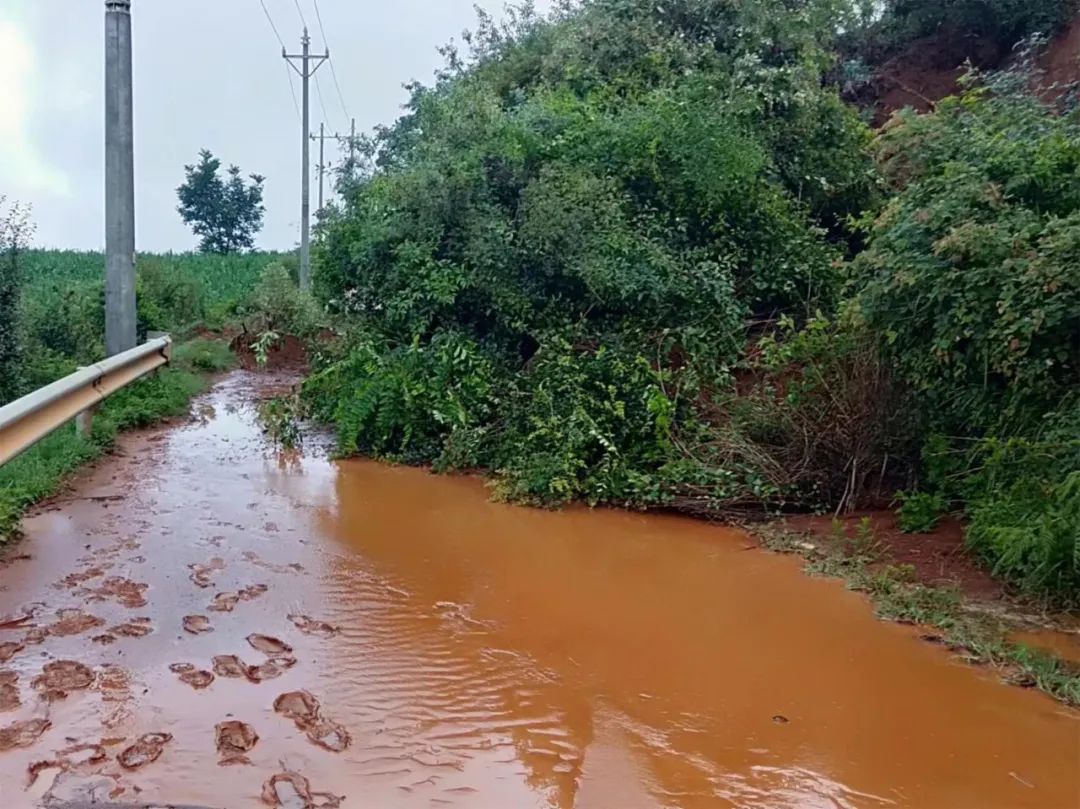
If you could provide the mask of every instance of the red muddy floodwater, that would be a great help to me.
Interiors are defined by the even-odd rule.
[[[1080,805],[1080,723],[1077,714],[1036,693],[1012,688],[916,639],[914,630],[877,622],[865,600],[837,583],[806,578],[797,561],[754,550],[743,534],[684,519],[581,509],[552,513],[493,504],[481,482],[358,461],[332,463],[315,447],[299,459],[279,459],[261,436],[250,402],[258,378],[238,371],[199,402],[193,423],[123,440],[120,453],[86,476],[50,510],[28,520],[28,536],[0,573],[0,805],[3,809],[100,803],[213,807],[281,806],[656,809],[663,807],[867,807],[1074,809]]]

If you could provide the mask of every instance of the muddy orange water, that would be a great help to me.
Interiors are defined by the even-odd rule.
[[[265,445],[248,402],[254,377],[237,372],[201,401],[192,424],[126,440],[120,454],[86,477],[56,507],[29,520],[27,539],[0,577],[0,684],[13,685],[19,704],[0,718],[0,807],[63,805],[64,801],[242,808],[280,800],[287,806],[415,807],[634,809],[660,807],[1080,807],[1080,724],[1076,715],[1039,694],[1000,685],[991,672],[965,666],[904,628],[877,622],[865,600],[835,582],[807,579],[796,561],[757,551],[741,533],[683,519],[578,510],[555,514],[493,504],[481,482],[362,462],[330,463],[317,448],[300,459],[282,460]]]

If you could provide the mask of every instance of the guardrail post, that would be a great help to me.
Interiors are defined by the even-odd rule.
[[[77,415],[75,420],[76,430],[77,434],[82,438],[86,439],[90,438],[92,431],[92,425],[94,412],[95,408],[88,408]]]

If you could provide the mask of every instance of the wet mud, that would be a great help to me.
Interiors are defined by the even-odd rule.
[[[191,423],[121,438],[116,454],[76,480],[71,495],[27,520],[25,541],[0,569],[0,788],[4,809],[71,805],[352,807],[507,809],[911,808],[916,809],[1077,809],[1080,792],[1080,719],[1039,693],[1003,685],[995,671],[970,667],[944,645],[920,642],[924,629],[878,623],[865,599],[836,583],[804,577],[798,561],[757,552],[741,533],[678,518],[575,509],[553,514],[492,503],[482,482],[357,461],[331,463],[318,435],[305,438],[305,454],[280,455],[266,442],[252,406],[269,384],[286,390],[295,380],[236,372],[198,403]]]
[[[162,755],[166,746],[172,739],[171,734],[163,733],[150,733],[143,736],[132,745],[126,748],[118,755],[117,760],[122,767],[128,770],[138,769],[154,762]]]
[[[242,764],[247,765],[251,763],[246,754],[252,750],[258,741],[259,737],[254,728],[250,725],[236,720],[220,723],[215,727],[216,748],[220,757],[219,764],[224,765]]]

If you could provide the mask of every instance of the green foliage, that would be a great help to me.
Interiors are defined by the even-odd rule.
[[[1075,471],[1058,483],[1040,479],[1018,481],[998,496],[977,501],[972,505],[968,542],[992,562],[995,573],[1012,581],[1026,591],[1065,600],[1074,605],[1080,601],[1080,471]]]
[[[560,339],[546,342],[525,373],[516,377],[504,407],[508,418],[494,459],[499,472],[499,493],[514,500],[545,504],[582,500],[595,504],[660,505],[667,489],[657,475],[672,456],[670,434],[676,415],[676,408],[664,386],[673,383],[669,375],[655,371],[646,357],[615,346],[581,347]]]
[[[494,364],[474,342],[453,333],[442,333],[426,345],[417,340],[397,348],[379,344],[367,337],[359,337],[347,359],[331,366],[305,383],[305,393],[312,401],[316,413],[337,423],[340,450],[346,453],[360,452],[415,463],[433,463],[441,457],[444,445],[458,443],[455,437],[483,426],[492,417],[493,394],[496,372]]]
[[[289,334],[301,337],[309,337],[319,330],[322,321],[319,307],[310,295],[301,291],[283,263],[275,261],[267,265],[262,271],[250,294],[238,308],[246,327],[258,334]]]
[[[217,373],[227,370],[233,366],[235,358],[228,345],[224,341],[198,338],[173,348],[172,365],[178,369],[200,373]]]
[[[0,406],[18,395],[23,345],[18,326],[18,316],[23,263],[22,258],[26,243],[32,232],[27,210],[17,204],[7,207],[5,197],[0,194]]]
[[[907,115],[880,136],[877,149],[887,176],[900,191],[870,227],[870,246],[853,264],[861,309],[870,327],[885,337],[890,357],[923,398],[938,427],[944,431],[1002,429],[1014,431],[1034,422],[1080,383],[1080,118],[1074,108],[1057,115],[1028,92],[1029,72],[1021,70],[976,81],[962,97],[943,101],[934,116]]]
[[[806,312],[834,303],[839,287],[837,259],[847,247],[845,218],[874,196],[865,126],[821,81],[836,3],[674,3],[662,7],[619,0],[591,0],[541,19],[525,7],[511,10],[505,26],[482,14],[468,63],[449,47],[447,65],[434,87],[413,86],[407,114],[363,151],[374,163],[350,175],[345,206],[329,212],[321,225],[315,270],[318,291],[333,309],[348,316],[366,335],[346,358],[322,372],[308,387],[319,412],[337,423],[343,452],[366,452],[446,467],[482,467],[498,472],[502,495],[541,504],[578,499],[596,502],[666,505],[689,483],[725,500],[754,485],[747,476],[688,457],[670,436],[677,426],[691,434],[695,397],[704,388],[726,385],[747,337],[747,317]]]
[[[185,166],[185,182],[176,190],[180,203],[178,209],[183,220],[200,239],[200,250],[205,253],[229,254],[253,248],[255,234],[261,229],[265,208],[263,204],[263,183],[265,178],[259,175],[250,175],[251,184],[245,183],[238,166],[229,167],[226,180],[218,175],[222,163],[204,148],[197,164]]]
[[[942,516],[948,510],[948,504],[942,495],[923,492],[901,492],[896,495],[901,505],[897,511],[900,529],[905,533],[928,533],[936,527]]]
[[[12,538],[17,532],[20,518],[28,507],[60,490],[66,479],[80,466],[96,457],[112,445],[119,431],[148,426],[166,418],[183,414],[187,409],[190,398],[203,389],[202,379],[183,371],[164,369],[123,389],[107,399],[94,417],[92,435],[86,438],[77,435],[73,425],[66,425],[17,458],[0,468],[0,544]]]
[[[136,288],[139,326],[141,331],[171,331],[192,326],[204,319],[206,297],[198,277],[178,272],[165,261],[154,257],[142,257],[137,264],[137,281]]]

